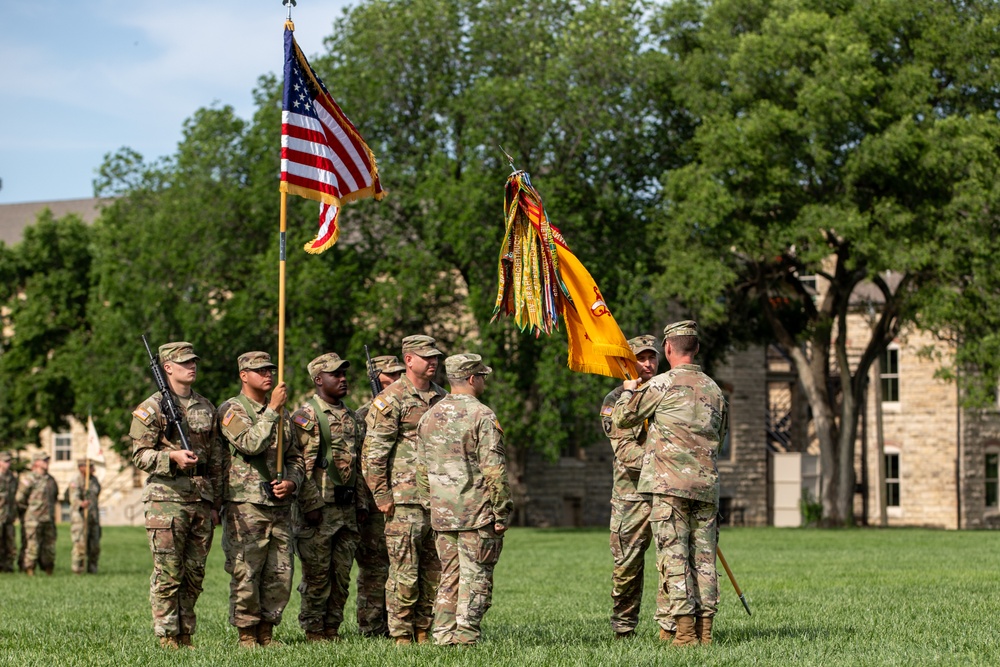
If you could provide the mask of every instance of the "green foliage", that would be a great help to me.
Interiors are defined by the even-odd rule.
[[[698,120],[687,164],[663,175],[663,205],[656,235],[663,272],[654,279],[654,292],[682,302],[702,321],[758,341],[762,321],[768,328],[764,341],[777,341],[794,354],[817,424],[823,458],[825,514],[834,521],[849,520],[857,413],[870,365],[904,326],[915,324],[969,342],[972,336],[956,334],[971,327],[977,341],[963,350],[960,360],[980,363],[995,386],[995,343],[983,335],[996,309],[978,310],[995,281],[998,155],[996,40],[1000,9],[993,3],[891,2],[691,0],[661,6],[655,26],[658,38],[676,57],[679,102]],[[859,359],[848,366],[847,337],[833,325],[859,309],[872,318],[872,339]],[[839,377],[842,395],[826,389],[829,374]],[[818,297],[803,282],[806,277],[820,277]],[[867,293],[854,291],[862,282],[872,286]]]
[[[90,287],[91,250],[90,245],[92,230],[73,214],[57,220],[47,208],[39,215],[35,224],[27,227],[21,242],[9,248],[0,244],[0,406],[0,441],[16,445],[35,440],[39,431],[46,426],[62,424],[75,402],[75,386],[70,379],[82,338],[89,328],[86,310]]]

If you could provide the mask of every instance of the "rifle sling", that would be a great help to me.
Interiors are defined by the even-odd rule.
[[[332,437],[329,421],[326,417],[324,412],[320,407],[318,397],[315,396],[308,401],[315,411],[317,424],[318,424],[321,446],[318,455],[318,460],[327,460],[327,465],[326,472],[336,486],[343,486],[344,484],[336,466],[330,457]],[[347,484],[351,486],[355,485],[355,474],[352,468],[352,472]]]
[[[234,445],[230,442],[230,449],[233,455],[239,455],[249,465],[254,468],[265,481],[270,482],[273,480],[267,467],[266,454],[266,450],[256,455],[247,455],[236,449]],[[251,421],[253,427],[258,421],[256,412],[250,402],[248,398],[241,393],[234,400],[243,407]],[[279,412],[278,426],[280,429],[282,420]]]

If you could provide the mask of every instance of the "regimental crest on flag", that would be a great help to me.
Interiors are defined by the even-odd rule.
[[[366,197],[381,199],[386,195],[380,183],[375,156],[357,130],[340,108],[309,64],[294,38],[291,22],[286,25],[284,36],[285,49],[281,152],[280,191],[322,202],[319,221],[320,229],[316,239],[304,247],[309,253],[319,253],[333,245],[339,236],[337,221],[340,205]]]

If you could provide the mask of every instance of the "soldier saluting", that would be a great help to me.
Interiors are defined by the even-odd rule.
[[[150,583],[150,599],[155,633],[163,647],[175,649],[181,646],[193,647],[192,637],[196,629],[195,605],[202,591],[205,567],[222,499],[222,459],[213,403],[191,389],[197,377],[198,358],[189,342],[170,342],[159,347],[159,359],[173,402],[180,412],[181,424],[191,450],[183,450],[180,429],[170,426],[163,393],[158,391],[141,403],[133,412],[130,436],[133,442],[132,462],[140,470],[149,474],[144,486],[145,522],[154,568]]]

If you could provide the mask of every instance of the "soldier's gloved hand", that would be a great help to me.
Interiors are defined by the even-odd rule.
[[[293,494],[296,488],[295,483],[289,480],[285,480],[281,482],[274,481],[271,482],[275,496],[279,499],[283,499]]]
[[[197,455],[189,451],[181,449],[182,450],[174,450],[170,451],[169,456],[170,460],[174,462],[181,470],[189,470],[195,467],[198,461]]]
[[[305,521],[308,526],[313,527],[319,526],[322,520],[322,510],[318,508],[305,513],[304,516]]]

